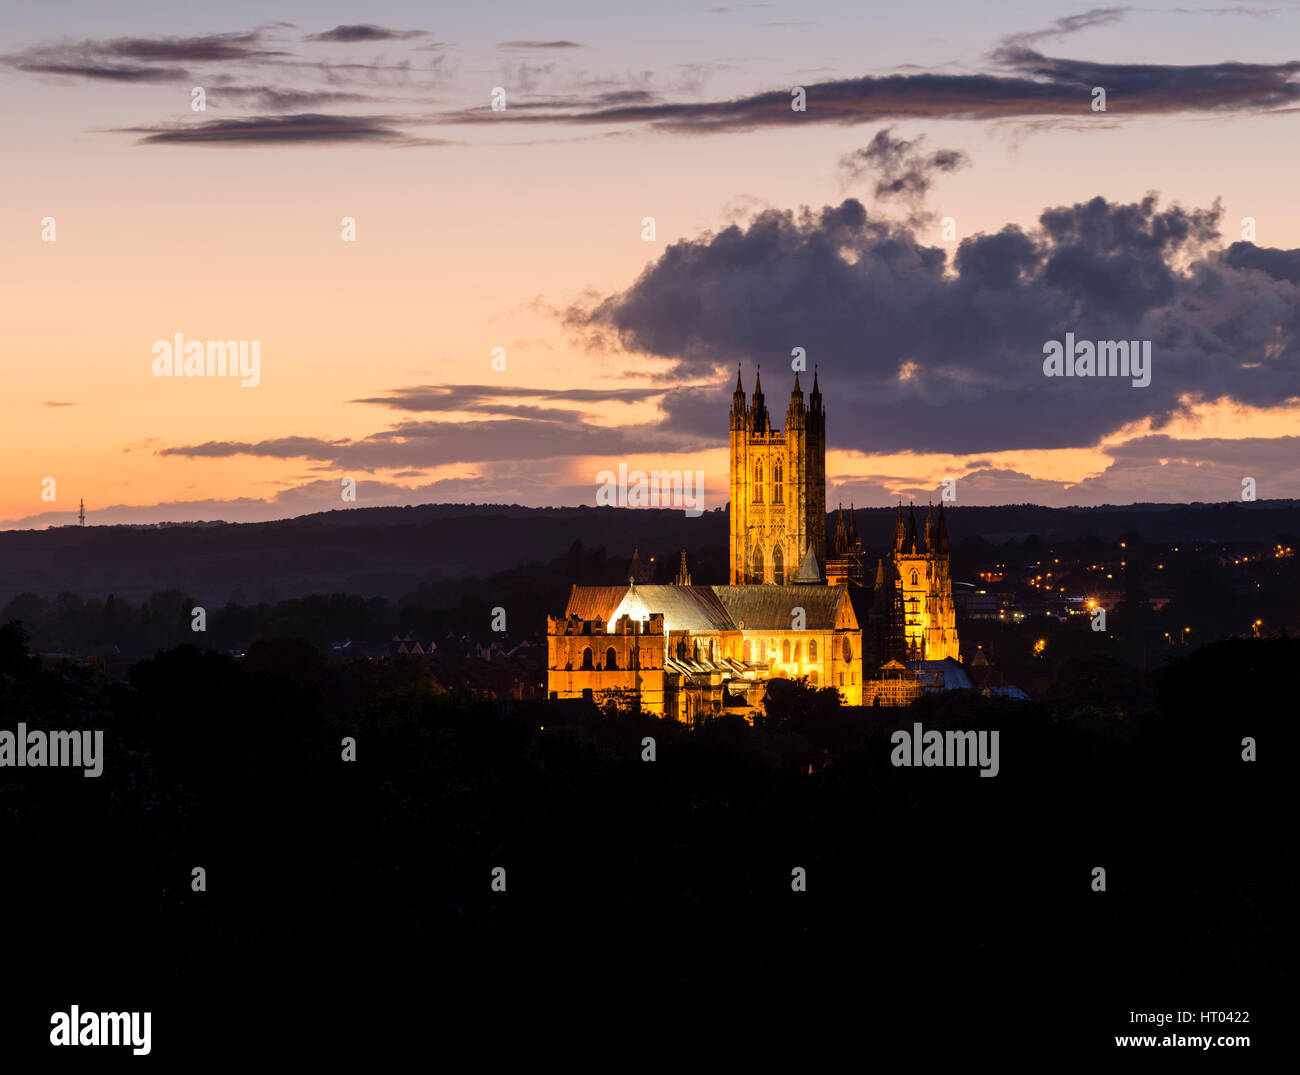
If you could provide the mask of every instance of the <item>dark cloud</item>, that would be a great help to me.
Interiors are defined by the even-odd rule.
[[[584,47],[578,43],[567,40],[541,41],[515,40],[500,43],[497,48],[506,49],[558,49],[579,48]]]
[[[20,70],[99,80],[127,82],[158,82],[187,78],[188,67],[168,65],[249,62],[266,62],[289,56],[287,52],[263,48],[260,30],[246,33],[215,34],[184,37],[130,37],[83,41],[60,45],[43,45],[4,56],[4,62]]]
[[[1028,48],[1007,45],[996,52],[997,62],[1016,71],[1014,75],[895,74],[806,84],[807,111],[793,112],[789,87],[726,101],[609,106],[597,100],[580,107],[527,112],[513,109],[495,113],[484,107],[448,114],[441,118],[447,123],[554,123],[646,126],[681,133],[723,132],[810,123],[850,125],[908,118],[979,120],[1091,115],[1092,87],[1107,88],[1109,115],[1187,114],[1209,112],[1260,111],[1300,102],[1300,61],[1271,64],[1224,63],[1203,65],[1107,64],[1046,57]]]
[[[259,85],[230,85],[217,87],[208,92],[208,106],[218,106],[222,101],[231,100],[269,112],[282,111],[301,111],[336,105],[389,104],[396,102],[394,97],[338,90],[320,89],[296,89]]]
[[[1225,262],[1234,268],[1255,269],[1264,273],[1275,280],[1286,280],[1293,284],[1300,284],[1300,250],[1285,250],[1262,248],[1248,242],[1238,242],[1231,245],[1225,253]]]
[[[668,388],[537,389],[520,387],[479,385],[425,385],[396,388],[382,396],[357,399],[350,402],[375,404],[408,412],[499,411],[502,406],[497,401],[503,398],[536,398],[551,402],[589,403],[612,402],[636,403],[651,400],[664,394]]]
[[[208,458],[248,455],[282,459],[299,458],[370,471],[398,468],[428,468],[449,464],[556,458],[567,456],[603,456],[621,460],[634,453],[690,451],[717,446],[716,421],[702,431],[665,430],[656,425],[614,427],[594,425],[576,413],[566,412],[557,417],[521,417],[471,421],[410,421],[357,440],[340,442],[308,437],[292,437],[256,442],[217,441],[161,449],[159,455]]]
[[[187,71],[181,68],[142,67],[138,66],[28,61],[14,64],[15,68],[32,73],[49,74],[95,80],[122,82],[162,82],[186,79]]]
[[[635,351],[670,359],[684,381],[721,375],[712,391],[669,392],[663,402],[667,429],[708,429],[726,412],[737,362],[744,362],[752,391],[752,363],[760,362],[773,420],[781,424],[792,347],[804,347],[810,363],[819,363],[833,446],[877,453],[914,449],[969,454],[1002,450],[1089,447],[1132,422],[1150,418],[1157,427],[1197,398],[1271,407],[1300,396],[1300,289],[1289,277],[1300,251],[1263,251],[1245,244],[1214,250],[1220,209],[1160,208],[1154,195],[1132,205],[1098,199],[1044,211],[1036,228],[973,236],[960,242],[953,260],[910,227],[871,217],[856,199],[816,211],[762,211],[748,223],[670,245],[628,290],[569,313],[569,324]],[[1140,389],[1124,378],[1045,378],[1042,347],[1069,332],[1078,340],[1152,340],[1152,383]]]
[[[937,174],[953,172],[969,165],[969,157],[962,151],[943,149],[927,154],[917,150],[925,136],[908,141],[892,137],[892,128],[879,130],[867,146],[840,158],[838,166],[841,174],[848,182],[856,182],[872,176],[875,180],[874,194],[877,199],[899,198],[911,202],[918,202],[927,194]]]
[[[428,36],[429,31],[417,30],[399,31],[371,24],[356,24],[352,25],[339,25],[331,30],[316,34],[305,36],[303,40],[315,42],[350,43],[401,40]]]
[[[408,137],[391,125],[392,120],[384,117],[297,114],[213,120],[197,124],[179,124],[163,127],[146,127],[128,128],[128,132],[143,134],[142,144],[243,145],[273,145],[328,144],[358,142],[405,142]]]

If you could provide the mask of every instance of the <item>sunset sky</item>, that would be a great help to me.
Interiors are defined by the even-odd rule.
[[[827,408],[829,505],[931,498],[943,477],[958,478],[958,504],[1237,500],[1248,475],[1264,500],[1300,494],[1300,2],[1224,7],[1095,8],[1034,2],[869,4],[345,3],[102,4],[79,0],[11,11],[0,35],[5,347],[0,528],[70,523],[83,496],[89,523],[272,519],[339,507],[342,478],[357,479],[357,506],[448,501],[561,505],[594,504],[597,472],[618,466],[703,470],[709,508],[727,500],[727,411],[739,361],[749,390],[759,363],[773,421],[783,422],[795,346],[818,365]],[[1080,339],[1152,340],[1152,382],[1043,377],[1043,344],[1070,332]],[[153,376],[153,343],[174,337],[260,341],[260,382]],[[804,87],[807,111],[791,111],[791,87]],[[356,219],[356,242],[342,241],[342,218]],[[1093,111],[1094,86],[1106,88],[1107,111]]]

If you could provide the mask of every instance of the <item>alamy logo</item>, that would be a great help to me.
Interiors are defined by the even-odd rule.
[[[154,376],[199,377],[241,377],[241,387],[256,387],[260,382],[260,341],[184,340],[183,334],[178,332],[171,341],[161,340],[154,341],[152,369]]]
[[[686,516],[694,518],[703,515],[704,471],[629,471],[626,463],[619,463],[617,474],[609,470],[598,472],[597,477],[596,505],[601,506],[636,507],[682,507]]]
[[[56,1046],[69,1046],[130,1045],[134,1055],[148,1055],[151,1049],[151,1012],[80,1012],[79,1006],[72,1005],[69,1012],[56,1012],[51,1017],[50,1044]]]
[[[103,730],[55,731],[47,732],[37,729],[28,731],[25,723],[19,723],[16,731],[0,730],[0,767],[84,767],[84,777],[92,778],[101,776],[103,769]]]
[[[1051,339],[1043,345],[1044,360],[1043,371],[1046,377],[1132,377],[1132,387],[1147,387],[1151,379],[1151,341],[1101,340],[1095,344],[1091,341],[1076,341],[1073,332],[1067,332],[1064,343]]]
[[[999,731],[923,731],[921,723],[916,722],[911,732],[901,729],[892,734],[891,739],[894,749],[891,754],[891,762],[896,767],[944,766],[949,767],[980,766],[980,777],[995,777],[999,771]]]

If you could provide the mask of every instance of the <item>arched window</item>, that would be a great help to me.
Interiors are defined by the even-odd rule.
[[[762,551],[760,547],[756,545],[753,550],[750,563],[750,575],[749,582],[759,584],[764,583],[764,561]]]
[[[752,499],[754,503],[761,503],[764,501],[763,488],[763,466],[761,460],[756,460],[754,468],[754,493]]]
[[[844,636],[842,643],[842,651],[843,661],[847,663],[852,661],[853,657],[853,648],[848,637]]]
[[[612,646],[607,649],[605,656],[605,670],[617,670],[616,651]]]
[[[918,585],[918,575],[917,570],[913,569],[910,574],[910,584],[914,586]]]
[[[751,662],[752,656],[752,642],[749,640],[745,640],[743,644],[743,661],[747,663]]]
[[[785,639],[782,644],[782,662],[789,663],[791,656],[791,645],[789,640]]]
[[[593,659],[593,650],[588,646],[583,652],[581,669],[586,670],[594,670]]]
[[[782,461],[779,457],[774,461],[773,474],[773,503],[779,504],[783,503],[783,465]]]
[[[793,648],[793,661],[796,663],[800,662],[801,658],[801,642],[795,641]]]
[[[818,648],[816,640],[809,640],[808,647],[808,660],[815,663],[818,659]]]
[[[783,555],[779,545],[774,547],[773,552],[773,577],[776,585],[784,585],[785,580],[784,573]]]

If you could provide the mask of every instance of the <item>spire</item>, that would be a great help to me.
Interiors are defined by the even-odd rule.
[[[761,366],[757,366],[755,390],[753,396],[753,402],[751,426],[752,432],[761,434],[768,432],[770,428],[770,423],[761,387]]]
[[[930,501],[927,511],[925,526],[925,542],[927,552],[935,552],[936,548],[935,523],[933,505]]]
[[[848,516],[848,536],[850,545],[857,545],[859,539],[856,531],[855,512],[852,500],[851,502],[850,512]]]
[[[820,414],[822,410],[822,397],[820,391],[818,381],[817,366],[815,363],[814,370],[814,381],[811,393],[809,399],[809,413]]]
[[[691,578],[687,567],[686,552],[685,548],[681,548],[678,573],[675,581],[675,585],[682,586],[687,586],[691,585]]]
[[[843,557],[847,551],[847,534],[842,504],[841,502],[838,508],[838,513],[834,538],[834,549],[836,557]]]
[[[746,424],[746,400],[742,382],[741,369],[742,364],[738,363],[736,387],[733,396],[733,402],[731,412],[731,427],[733,431],[743,429]]]
[[[914,555],[916,551],[917,531],[914,503],[909,506],[909,514],[907,530],[904,541],[906,551]]]
[[[895,530],[895,551],[900,553],[903,549],[906,535],[906,528],[901,500],[900,498],[897,508]]]
[[[949,550],[949,540],[945,514],[942,501],[939,507],[937,529],[938,552],[947,554]]]

